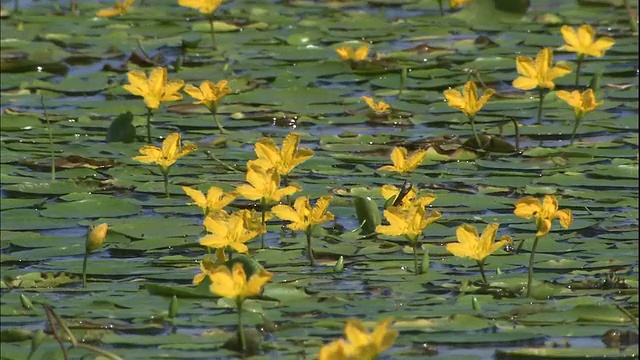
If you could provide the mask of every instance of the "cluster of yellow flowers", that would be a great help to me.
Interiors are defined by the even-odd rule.
[[[135,70],[130,71],[127,75],[129,83],[122,87],[132,94],[142,97],[148,112],[147,125],[148,142],[151,142],[150,128],[151,116],[152,110],[158,109],[161,103],[182,100],[184,96],[178,92],[183,89],[189,95],[198,101],[193,104],[203,104],[209,110],[221,132],[225,131],[216,116],[220,100],[227,95],[233,93],[226,80],[221,80],[216,83],[206,80],[201,83],[199,87],[189,84],[185,86],[184,81],[180,80],[167,81],[167,69],[162,67],[157,67],[153,69],[148,77],[143,71]]]
[[[539,51],[535,59],[528,56],[516,56],[516,69],[519,76],[512,82],[512,86],[525,91],[537,89],[539,93],[539,104],[537,120],[538,125],[542,120],[542,105],[544,97],[549,91],[555,88],[555,79],[571,73],[571,67],[565,63],[553,64],[553,49],[546,47]],[[561,31],[565,44],[559,49],[577,54],[576,87],[579,83],[580,67],[586,55],[596,57],[603,57],[606,51],[616,43],[612,38],[606,37],[596,39],[594,30],[590,25],[586,24],[576,29],[566,25],[561,27]],[[473,81],[469,81],[465,84],[462,92],[454,89],[448,89],[444,91],[444,98],[449,106],[463,112],[470,122],[478,148],[482,148],[483,144],[475,128],[475,116],[487,103],[496,91],[488,87],[480,97],[476,85]],[[604,102],[595,100],[594,89],[589,88],[583,91],[575,90],[570,92],[563,90],[557,92],[556,96],[574,109],[575,115],[575,124],[569,144],[573,144],[578,125],[584,115],[594,110]],[[355,50],[351,47],[345,46],[338,48],[336,52],[341,60],[348,62],[352,65],[368,61],[369,46],[364,45]],[[375,102],[373,98],[366,96],[360,97],[376,115],[389,114],[392,110],[391,106],[383,101]],[[451,1],[451,7],[460,6],[467,1]]]
[[[312,149],[300,148],[300,134],[292,132],[284,138],[281,149],[272,138],[262,138],[256,142],[254,148],[257,158],[246,163],[245,183],[226,193],[222,188],[211,186],[206,193],[183,185],[183,190],[202,211],[205,235],[199,239],[200,245],[215,252],[215,259],[205,256],[200,263],[200,272],[192,279],[195,286],[208,279],[210,293],[235,301],[241,319],[243,300],[260,294],[264,286],[275,275],[262,268],[249,271],[241,260],[233,259],[233,254],[248,254],[247,243],[261,235],[263,249],[267,222],[274,216],[287,223],[288,229],[305,232],[307,242],[306,252],[311,266],[315,265],[311,240],[315,227],[335,219],[328,210],[332,199],[330,195],[320,196],[312,206],[309,196],[298,196],[292,204],[289,197],[302,190],[301,186],[289,182],[289,176],[296,167],[314,156]],[[123,86],[126,91],[143,98],[147,111],[148,142],[151,142],[150,127],[151,113],[163,103],[183,99],[182,90],[207,108],[221,131],[223,127],[216,117],[220,100],[232,92],[226,79],[215,83],[205,80],[198,87],[179,80],[168,81],[167,68],[155,67],[147,78],[146,72],[133,70],[128,73],[129,84]],[[437,197],[432,194],[420,194],[417,188],[406,182],[408,188],[400,189],[392,185],[383,185],[380,191],[387,204],[383,210],[387,224],[377,225],[375,232],[389,236],[403,236],[414,246],[414,272],[418,275],[417,246],[427,227],[441,218],[441,212],[427,210]],[[340,339],[323,346],[318,359],[372,359],[392,346],[399,333],[390,329],[392,319],[384,319],[371,334],[359,320],[347,320],[344,331],[346,339]],[[534,59],[527,56],[516,56],[516,70],[519,75],[511,84],[522,91],[537,89],[540,95],[538,121],[541,117],[543,96],[555,87],[555,80],[572,72],[566,63],[553,64],[553,49],[543,47]],[[489,223],[481,234],[471,224],[462,224],[456,230],[457,242],[446,244],[446,250],[454,255],[476,261],[484,284],[489,284],[483,269],[485,260],[499,249],[513,242],[509,235],[497,239],[499,223]],[[515,202],[515,216],[535,220],[536,234],[530,255],[527,297],[531,292],[533,277],[533,262],[538,240],[550,233],[553,219],[558,219],[563,228],[569,228],[573,221],[571,210],[559,208],[558,199],[548,194],[542,201],[529,195]],[[182,144],[180,132],[166,135],[161,147],[146,145],[140,148],[141,155],[132,158],[140,162],[158,165],[164,179],[165,193],[169,197],[169,169],[181,158],[195,151],[197,146],[189,143]],[[577,53],[577,85],[581,61],[587,56],[601,57],[615,42],[609,38],[595,39],[595,32],[591,26],[583,25],[576,29],[565,25],[560,29],[565,41],[563,50]],[[449,106],[462,112],[469,120],[479,149],[483,146],[475,127],[474,118],[496,92],[488,87],[481,96],[474,81],[467,81],[462,90],[448,89],[443,92]],[[558,91],[556,95],[575,109],[576,123],[571,139],[572,144],[579,121],[585,114],[594,110],[604,102],[595,100],[593,89],[582,91]],[[417,150],[410,154],[405,147],[395,147],[391,153],[392,165],[381,166],[378,170],[407,175],[416,170],[426,156],[426,150]],[[86,284],[86,258],[103,243],[107,233],[108,224],[102,224],[88,231],[83,279]],[[340,58],[353,64],[367,61],[370,47],[362,46],[357,49],[342,47],[336,50]],[[198,9],[201,13],[211,15],[220,6],[221,0],[179,0],[180,5]],[[115,8],[99,10],[98,16],[107,17],[125,14],[134,0],[116,2]],[[362,95],[362,99],[377,115],[390,114],[391,105]],[[229,213],[226,209],[239,197],[256,202],[256,209],[243,209]],[[244,333],[239,319],[239,335],[244,348]],[[452,7],[461,5],[465,0],[450,0]]]

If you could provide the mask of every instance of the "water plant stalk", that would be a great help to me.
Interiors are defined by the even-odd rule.
[[[577,56],[576,67],[576,71],[575,86],[577,87],[579,86],[580,72],[582,63],[584,59],[584,54],[581,54]]]
[[[86,277],[87,271],[88,259],[89,255],[89,251],[88,248],[85,252],[84,258],[83,261],[82,276],[82,280],[83,288],[86,288],[87,276]]]
[[[221,133],[227,133],[227,132],[223,127],[219,120],[218,120],[216,116],[216,112],[215,110],[211,110],[211,113],[215,122],[219,129]]]
[[[163,177],[164,187],[166,199],[170,197],[168,184],[169,185],[168,179],[168,175],[169,175],[168,169],[166,170],[162,169],[164,170],[161,170]]]
[[[214,155],[214,154],[207,150],[205,150],[205,153],[207,157],[217,162],[229,170],[237,173],[241,173],[243,172],[227,164]]]
[[[419,271],[418,263],[417,248],[417,240],[413,242],[413,246],[414,264],[414,271],[415,275],[417,275],[421,273],[421,271]]]
[[[533,275],[534,258],[536,249],[539,241],[540,237],[536,236],[531,250],[528,269],[527,294],[526,292],[526,297],[530,297],[532,287]]]
[[[213,12],[209,17],[210,31],[212,43],[212,50],[216,51],[215,36],[214,25],[214,21]]]
[[[147,108],[147,143],[151,144],[151,122],[152,112],[151,108]]]
[[[245,335],[243,330],[242,307],[243,303],[243,299],[237,297],[236,302],[238,314],[238,336],[240,340],[240,344],[242,353],[244,354],[246,350],[246,342]]]
[[[408,71],[406,66],[403,66],[401,70],[401,75],[400,80],[399,91],[398,95],[401,95],[405,87],[406,79],[407,79]]]
[[[50,153],[51,161],[51,171],[52,181],[55,181],[56,177],[55,168],[55,157],[53,143],[53,138],[51,126],[50,121],[46,107],[44,103],[44,99],[42,95],[40,99],[41,100],[41,104],[43,109],[44,116],[47,123],[47,127],[49,138]]]
[[[122,358],[112,353],[94,346],[79,342],[75,337],[66,324],[54,310],[47,304],[43,304],[46,316],[52,330],[54,337],[59,344],[62,350],[64,359],[69,359],[68,352],[64,345],[63,341],[58,333],[57,328],[54,324],[54,320],[71,342],[72,348],[83,349],[111,360],[123,360]]]
[[[539,89],[539,102],[538,107],[537,120],[536,124],[539,125],[541,124],[542,118],[543,104],[544,96],[545,98],[547,92],[544,89],[540,88]]]
[[[518,123],[516,119],[514,118],[510,118],[514,126],[515,138],[515,147],[518,152],[520,149],[520,135]]]
[[[630,5],[628,0],[624,0],[623,3],[629,15],[629,19],[630,27],[632,32],[637,33],[638,31],[638,26],[637,13]]]
[[[579,125],[582,118],[582,116],[575,115],[575,123],[573,128],[572,133],[570,140],[570,145],[573,145],[575,138],[576,133]]]
[[[477,148],[479,149],[482,148],[482,144],[480,140],[479,136],[476,130],[475,123],[475,117],[471,116],[468,117],[468,118],[470,122],[475,139],[477,144]]]
[[[313,230],[313,226],[309,226],[306,230],[305,232],[307,241],[307,249],[308,257],[310,262],[310,266],[314,266],[315,262],[312,250],[311,243],[311,235]]]
[[[477,262],[482,279],[484,284],[487,285],[488,285],[488,282],[485,274],[484,267],[484,261],[477,261]]]

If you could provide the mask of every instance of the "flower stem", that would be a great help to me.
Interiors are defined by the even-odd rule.
[[[575,134],[576,136],[577,129],[581,120],[581,116],[576,115],[575,119],[575,123],[573,129],[570,141],[570,145],[573,145],[575,138]]]
[[[538,109],[537,120],[536,124],[540,125],[542,120],[542,116],[543,102],[545,95],[546,97],[546,92],[541,88],[539,88],[539,100]]]
[[[527,292],[525,296],[530,297],[532,285],[533,278],[533,274],[534,258],[536,249],[540,238],[536,236],[531,250],[529,262],[528,273]]]
[[[164,185],[166,199],[170,197],[168,185],[169,185],[168,180],[168,170],[162,170]]]
[[[88,261],[89,253],[88,249],[87,251],[86,249],[83,261],[82,280],[83,284],[83,288],[86,288],[87,277],[86,277]]]
[[[581,67],[584,57],[584,55],[578,55],[577,58],[576,73],[575,86],[577,87],[579,86],[580,72]]]
[[[310,266],[314,266],[315,264],[313,253],[311,245],[311,240],[312,228],[310,225],[305,232],[307,240],[307,249],[308,257],[310,262]]]
[[[149,108],[147,108],[147,142],[150,143],[151,143],[151,124],[152,110]]]
[[[266,214],[265,215],[266,206],[266,202],[265,198],[262,198],[260,203],[261,207],[261,222],[262,226],[266,228],[266,224],[265,220]],[[264,231],[261,235],[261,249],[263,249],[265,248],[264,237],[264,233],[265,235]]]
[[[480,149],[482,148],[482,145],[478,134],[476,130],[474,117],[469,117],[469,119],[475,139],[477,144],[477,148]]]
[[[213,12],[209,18],[210,30],[210,31],[212,43],[212,50],[216,51],[215,36],[214,25],[214,21]]]
[[[243,303],[243,299],[237,297],[236,302],[238,314],[238,336],[240,340],[241,350],[243,354],[245,353],[246,349],[246,342],[245,335],[243,330],[242,307]]]
[[[414,264],[414,271],[415,275],[417,275],[421,273],[421,271],[419,271],[418,265],[417,246],[417,241],[415,242],[413,242],[413,246]]]
[[[207,157],[217,162],[227,169],[234,172],[238,173],[242,173],[243,172],[227,164],[221,160],[211,152],[207,150],[205,150],[205,153]]]
[[[221,133],[227,133],[227,132],[223,127],[219,120],[218,120],[216,116],[216,112],[215,111],[211,111],[213,118],[217,125]]]
[[[444,13],[443,0],[438,0],[439,6],[439,8],[441,16],[442,16],[446,15]]]
[[[513,121],[515,132],[515,147],[518,152],[520,148],[520,136],[518,124],[517,120],[515,118],[511,118],[512,123]]]
[[[478,266],[481,274],[482,279],[485,285],[488,285],[488,282],[485,274],[484,267],[484,262],[482,261],[477,261]]]

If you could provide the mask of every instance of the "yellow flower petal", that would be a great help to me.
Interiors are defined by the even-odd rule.
[[[427,152],[426,150],[418,150],[414,152],[413,152],[406,161],[405,173],[406,172],[411,172],[415,170],[423,161],[426,156]]]
[[[465,109],[465,100],[462,94],[458,90],[452,89],[448,89],[444,91],[444,95],[447,102],[447,105],[453,108],[462,111],[466,110]]]
[[[250,277],[246,288],[242,295],[245,297],[249,297],[258,295],[262,290],[263,286],[272,279],[273,275],[272,273],[268,272],[261,268]]]
[[[406,167],[405,163],[408,153],[407,149],[403,147],[394,147],[394,149],[393,149],[390,157],[392,161],[394,167],[400,172]]]
[[[318,360],[347,360],[347,356],[345,352],[345,348],[346,344],[345,344],[344,340],[340,339],[335,341],[334,341],[323,346],[320,350],[318,356]]]
[[[367,59],[369,51],[369,47],[365,45],[364,46],[360,46],[355,52],[353,56],[353,60],[360,61]]]
[[[538,86],[538,82],[534,79],[522,76],[515,79],[512,84],[513,87],[518,89],[525,90],[529,90],[534,89]]]
[[[134,157],[131,159],[144,163],[155,163],[162,155],[162,150],[157,147],[149,145],[143,145],[139,150],[139,152],[144,155]]]
[[[388,318],[378,323],[372,335],[373,341],[376,345],[377,349],[377,352],[381,353],[392,347],[398,335],[398,332],[394,330],[390,330],[389,327],[392,320],[391,318]]]
[[[223,265],[214,270],[209,276],[211,281],[210,290],[212,294],[227,298],[234,299],[239,296],[239,290],[245,286],[246,282],[246,277],[244,271],[241,263],[235,263],[233,269],[233,274],[227,267]],[[245,277],[244,281],[240,280],[243,276]]]
[[[456,235],[458,242],[465,246],[470,246],[473,244],[477,243],[479,237],[477,230],[474,226],[467,224],[463,224],[456,229]]]
[[[516,209],[514,210],[514,214],[519,217],[526,219],[529,219],[537,215],[542,209],[542,207],[539,200],[532,196],[526,196],[526,197],[517,201],[515,205]]]
[[[117,16],[123,14],[122,10],[118,8],[108,8],[104,9],[101,9],[97,11],[96,16],[98,17],[105,18]]]
[[[183,191],[193,200],[193,203],[189,203],[196,205],[202,209],[206,212],[207,208],[207,199],[204,194],[200,191],[186,186],[182,186]]]
[[[564,229],[568,229],[571,224],[572,224],[573,220],[572,214],[570,210],[568,209],[564,209],[556,212],[554,216],[558,218],[561,225]]]

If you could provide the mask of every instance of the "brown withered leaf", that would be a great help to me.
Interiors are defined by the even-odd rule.
[[[87,158],[81,156],[75,155],[71,155],[66,157],[56,159],[55,163],[56,167],[68,169],[69,168],[77,168],[81,167],[93,169],[102,169],[114,167],[119,163],[113,160],[98,160]]]

